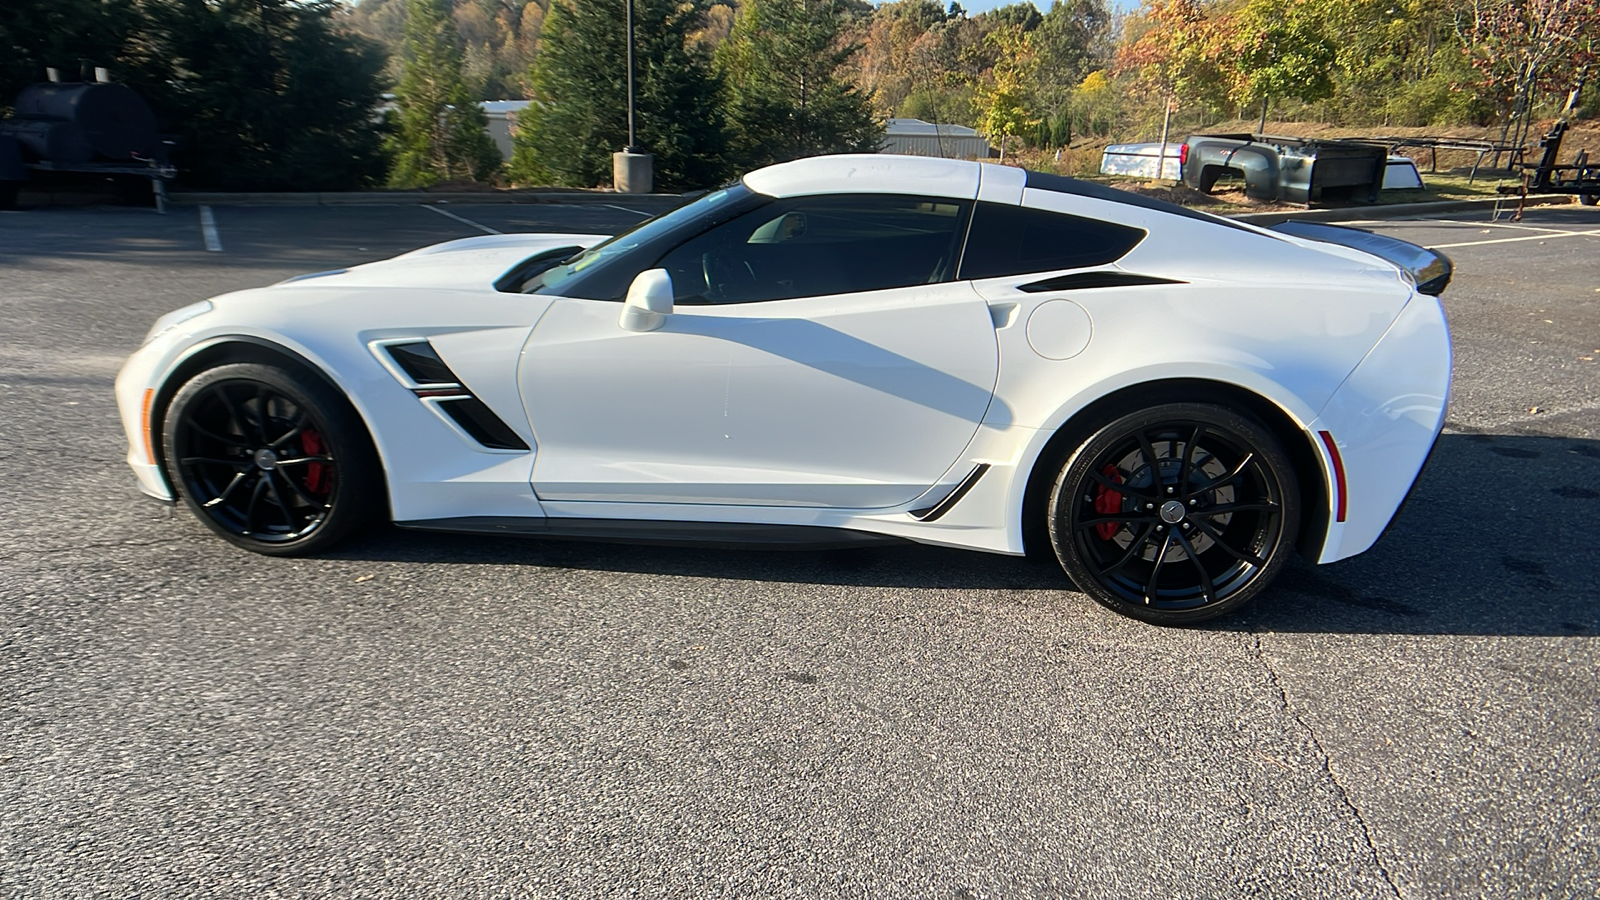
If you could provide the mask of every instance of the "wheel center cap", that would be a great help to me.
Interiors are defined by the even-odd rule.
[[[270,470],[276,468],[278,462],[278,458],[275,452],[267,448],[263,448],[256,451],[253,458],[256,465],[263,470]],[[1165,507],[1163,507],[1163,515],[1165,515]]]
[[[1177,524],[1185,518],[1186,512],[1184,504],[1177,500],[1168,500],[1161,505],[1159,512],[1161,520],[1168,524]]]

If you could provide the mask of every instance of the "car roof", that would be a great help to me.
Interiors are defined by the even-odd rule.
[[[744,176],[743,182],[750,190],[772,197],[785,197],[837,193],[873,193],[906,194],[971,200],[977,198],[983,164],[971,161],[885,154],[844,154],[804,158],[759,169]]]
[[[904,194],[1022,204],[1024,188],[1074,195],[1246,230],[1239,224],[1169,202],[1083,180],[990,163],[894,154],[842,154],[810,157],[769,166],[744,175],[743,185],[755,192],[777,198],[838,193]]]

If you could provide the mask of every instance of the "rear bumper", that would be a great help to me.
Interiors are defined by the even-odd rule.
[[[1330,525],[1318,562],[1328,563],[1364,552],[1377,541],[1410,493],[1443,428],[1449,394],[1451,351],[1447,326],[1441,303],[1432,297],[1415,295],[1385,334],[1335,393],[1309,429],[1317,437],[1328,479]],[[1337,461],[1320,436],[1328,432],[1337,450]],[[1342,494],[1337,472],[1342,468],[1344,477]],[[1346,513],[1339,522],[1341,504]]]

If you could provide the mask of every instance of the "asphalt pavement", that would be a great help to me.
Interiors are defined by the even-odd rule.
[[[1246,613],[1199,629],[1160,629],[1115,616],[1074,591],[1057,568],[1020,559],[921,547],[821,553],[672,549],[373,531],[318,559],[272,560],[236,550],[134,489],[110,392],[115,372],[158,314],[213,294],[490,231],[614,231],[669,201],[312,208],[212,206],[209,235],[197,209],[39,209],[0,214],[0,895],[22,897],[1302,897],[1597,897],[1600,885],[1600,209],[1534,208],[1520,224],[1458,214],[1366,226],[1446,250],[1459,272],[1445,297],[1457,353],[1449,426],[1411,501],[1373,551],[1328,567],[1300,564]]]

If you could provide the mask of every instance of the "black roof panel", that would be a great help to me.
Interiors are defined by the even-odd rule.
[[[1089,181],[1063,176],[1049,174],[1028,170],[1026,174],[1025,187],[1054,192],[1072,194],[1170,214],[1245,231],[1253,234],[1258,233],[1231,221],[1166,201],[1156,199]]]

